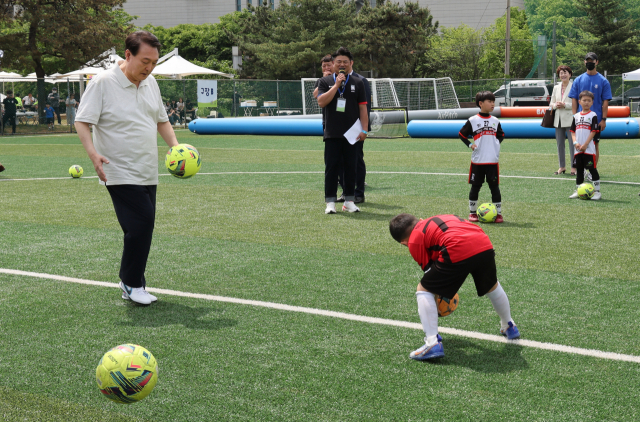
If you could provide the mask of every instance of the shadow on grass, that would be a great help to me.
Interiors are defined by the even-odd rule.
[[[530,222],[523,223],[511,222],[507,220],[506,219],[503,223],[497,224],[494,226],[503,227],[514,227],[526,229],[532,229],[536,227],[534,223]]]
[[[209,307],[193,307],[169,302],[160,298],[158,302],[149,306],[141,306],[131,303],[127,303],[127,313],[130,319],[122,322],[122,325],[141,327],[159,327],[173,325],[182,325],[186,328],[190,329],[211,330],[217,330],[228,327],[236,326],[239,322],[235,319],[221,318],[219,317],[223,310],[219,308]]]
[[[363,211],[367,208],[386,210],[402,210],[404,207],[397,205],[390,205],[378,203],[368,202],[363,203],[365,204],[358,204],[358,206],[362,205]]]
[[[383,214],[367,213],[366,210],[362,210],[361,212],[355,213],[342,212],[337,214],[343,217],[350,218],[358,220],[367,220],[384,221],[388,223],[391,219],[398,214]]]
[[[445,350],[445,357],[428,363],[446,366],[457,366],[466,367],[478,372],[491,373],[505,373],[528,369],[529,365],[521,354],[523,346],[509,343],[501,345],[498,351],[493,348],[485,348],[481,344],[461,338],[446,338],[443,342]]]

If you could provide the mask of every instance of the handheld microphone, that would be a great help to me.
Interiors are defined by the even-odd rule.
[[[345,69],[342,69],[342,67],[339,71],[340,74],[346,74]],[[344,89],[345,81],[343,80],[340,87]]]

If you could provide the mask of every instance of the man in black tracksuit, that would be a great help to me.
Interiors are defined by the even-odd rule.
[[[326,120],[324,132],[325,152],[325,201],[327,205],[325,214],[334,214],[337,197],[337,183],[341,163],[344,170],[344,190],[345,202],[342,211],[356,212],[360,209],[354,204],[355,196],[356,173],[359,144],[365,140],[369,123],[367,105],[368,101],[364,84],[360,78],[352,74],[353,57],[348,49],[341,47],[333,56],[336,73],[322,78],[318,83],[318,105],[324,109]],[[344,135],[348,130],[352,128],[359,118],[363,130],[357,135],[355,145],[350,144]]]

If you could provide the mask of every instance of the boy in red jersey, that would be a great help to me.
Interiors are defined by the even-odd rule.
[[[499,161],[500,145],[505,136],[498,119],[490,114],[495,108],[495,96],[490,90],[476,93],[476,104],[480,109],[480,113],[469,118],[459,133],[460,139],[472,150],[471,163],[469,175],[469,182],[472,186],[469,195],[469,206],[470,212],[469,221],[478,222],[477,212],[479,192],[486,177],[492,195],[492,201],[496,206],[498,214],[495,223],[502,223],[501,195],[499,187]],[[473,144],[468,140],[469,136],[473,137]]]
[[[511,317],[509,299],[497,279],[494,246],[481,228],[455,215],[439,215],[423,220],[409,214],[399,214],[390,221],[389,229],[393,239],[408,247],[412,256],[424,271],[424,275],[417,287],[416,294],[420,319],[425,333],[425,345],[410,353],[410,358],[417,360],[425,360],[444,357],[442,339],[438,334],[438,315],[435,294],[452,299],[470,273],[473,277],[478,296],[488,296],[501,321],[501,334],[510,339],[520,338],[519,331]]]

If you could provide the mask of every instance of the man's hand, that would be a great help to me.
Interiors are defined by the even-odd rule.
[[[344,73],[338,73],[337,77],[336,78],[336,86],[340,87],[341,83],[346,80],[346,74]]]
[[[103,163],[105,164],[109,164],[109,160],[105,157],[101,155],[96,153],[95,155],[91,156],[90,157],[91,160],[93,164],[97,174],[100,180],[106,183],[107,179],[103,169]]]
[[[606,126],[606,120],[605,122],[604,120],[599,123],[600,131],[601,132],[605,130]]]
[[[365,140],[367,136],[368,135],[363,132],[361,132],[356,139],[357,141],[361,142]]]
[[[472,143],[470,146],[471,149],[474,150],[478,147],[477,146],[475,143]]]

